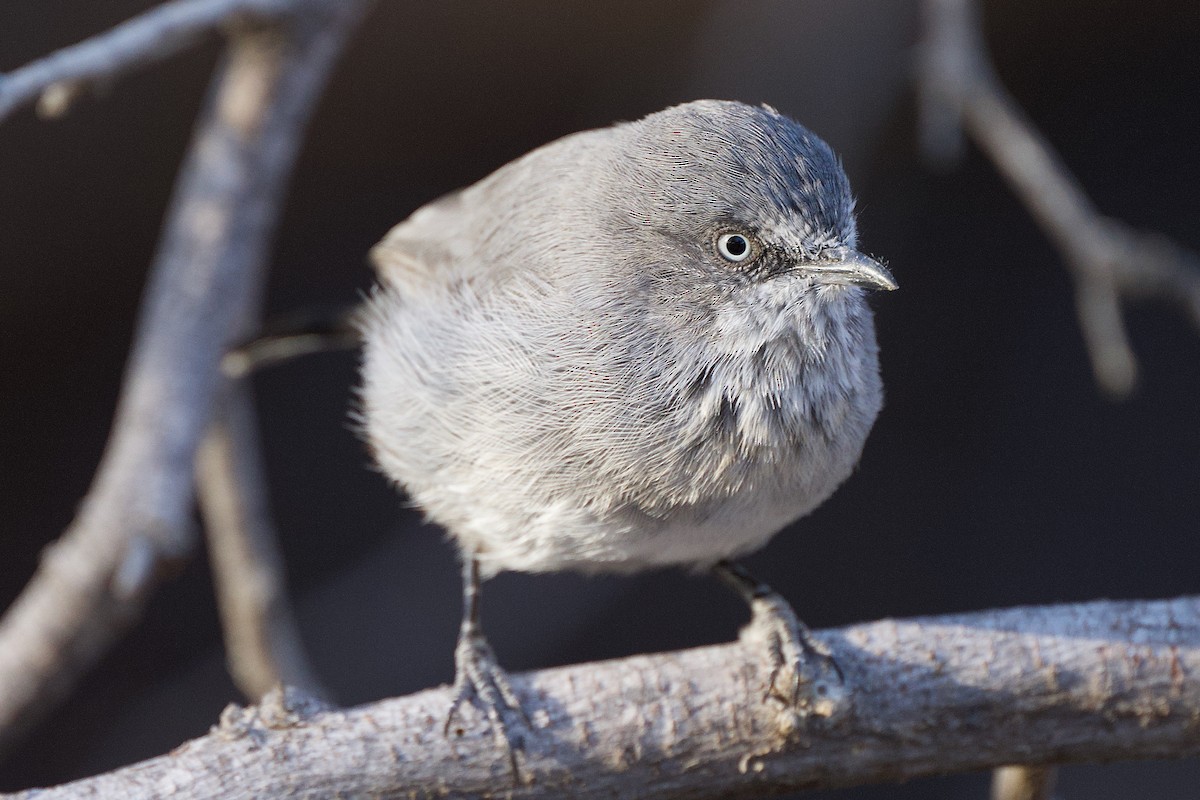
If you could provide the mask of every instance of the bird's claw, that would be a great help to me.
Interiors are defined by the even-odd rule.
[[[752,620],[742,631],[742,640],[766,648],[771,669],[765,699],[771,699],[804,716],[831,717],[839,713],[848,697],[843,673],[827,647],[813,637],[781,595],[772,592],[754,597],[751,602]]]
[[[515,785],[521,785],[522,775],[517,758],[517,752],[523,750],[530,723],[504,671],[499,665],[490,646],[480,632],[461,636],[455,652],[456,677],[453,689],[454,696],[444,724],[444,735],[450,736],[455,719],[459,718],[462,705],[467,701],[486,715],[497,746],[507,757]],[[455,734],[461,736],[466,732],[460,727]]]

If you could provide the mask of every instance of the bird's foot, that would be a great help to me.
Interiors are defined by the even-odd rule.
[[[488,642],[480,631],[461,634],[455,653],[456,677],[453,689],[454,696],[444,726],[444,734],[449,736],[453,728],[457,736],[465,735],[463,727],[454,728],[455,719],[460,719],[460,708],[467,701],[486,715],[498,749],[506,755],[512,774],[514,786],[519,786],[523,780],[516,753],[524,749],[525,739],[530,730],[530,724],[504,671],[499,665]]]
[[[742,640],[754,646],[766,649],[771,669],[765,697],[781,703],[790,710],[802,716],[833,717],[844,709],[849,699],[843,674],[827,647],[813,637],[783,597],[773,591],[760,589],[750,601],[752,618],[741,634]]]

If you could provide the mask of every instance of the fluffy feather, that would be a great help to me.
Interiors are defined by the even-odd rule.
[[[852,471],[883,400],[872,318],[861,287],[829,282],[803,267],[835,248],[855,247],[853,202],[843,170],[827,144],[772,108],[700,100],[614,127],[572,135],[531,152],[474,185],[424,207],[393,229],[372,253],[381,279],[363,322],[365,349],[361,398],[365,430],[381,468],[490,573],[502,570],[631,571],[670,564],[705,565],[758,548],[783,526],[819,505]],[[760,249],[745,267],[721,260],[712,243],[727,230],[746,231]]]

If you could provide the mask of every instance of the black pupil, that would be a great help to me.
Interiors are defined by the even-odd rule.
[[[736,235],[728,238],[726,242],[726,248],[729,254],[736,257],[745,254],[748,248],[747,240],[741,236]]]

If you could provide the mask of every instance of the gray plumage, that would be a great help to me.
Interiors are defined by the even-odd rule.
[[[851,473],[882,402],[874,328],[863,287],[895,288],[887,271],[857,254],[853,203],[845,173],[827,144],[772,108],[699,100],[639,120],[565,137],[512,162],[474,185],[429,204],[395,227],[372,252],[380,283],[362,323],[365,347],[361,398],[364,426],[379,465],[490,574],[503,570],[631,571],[665,565],[708,565],[758,548],[783,526],[815,508]],[[722,256],[719,241],[727,234],[744,236],[750,252],[738,263]]]

